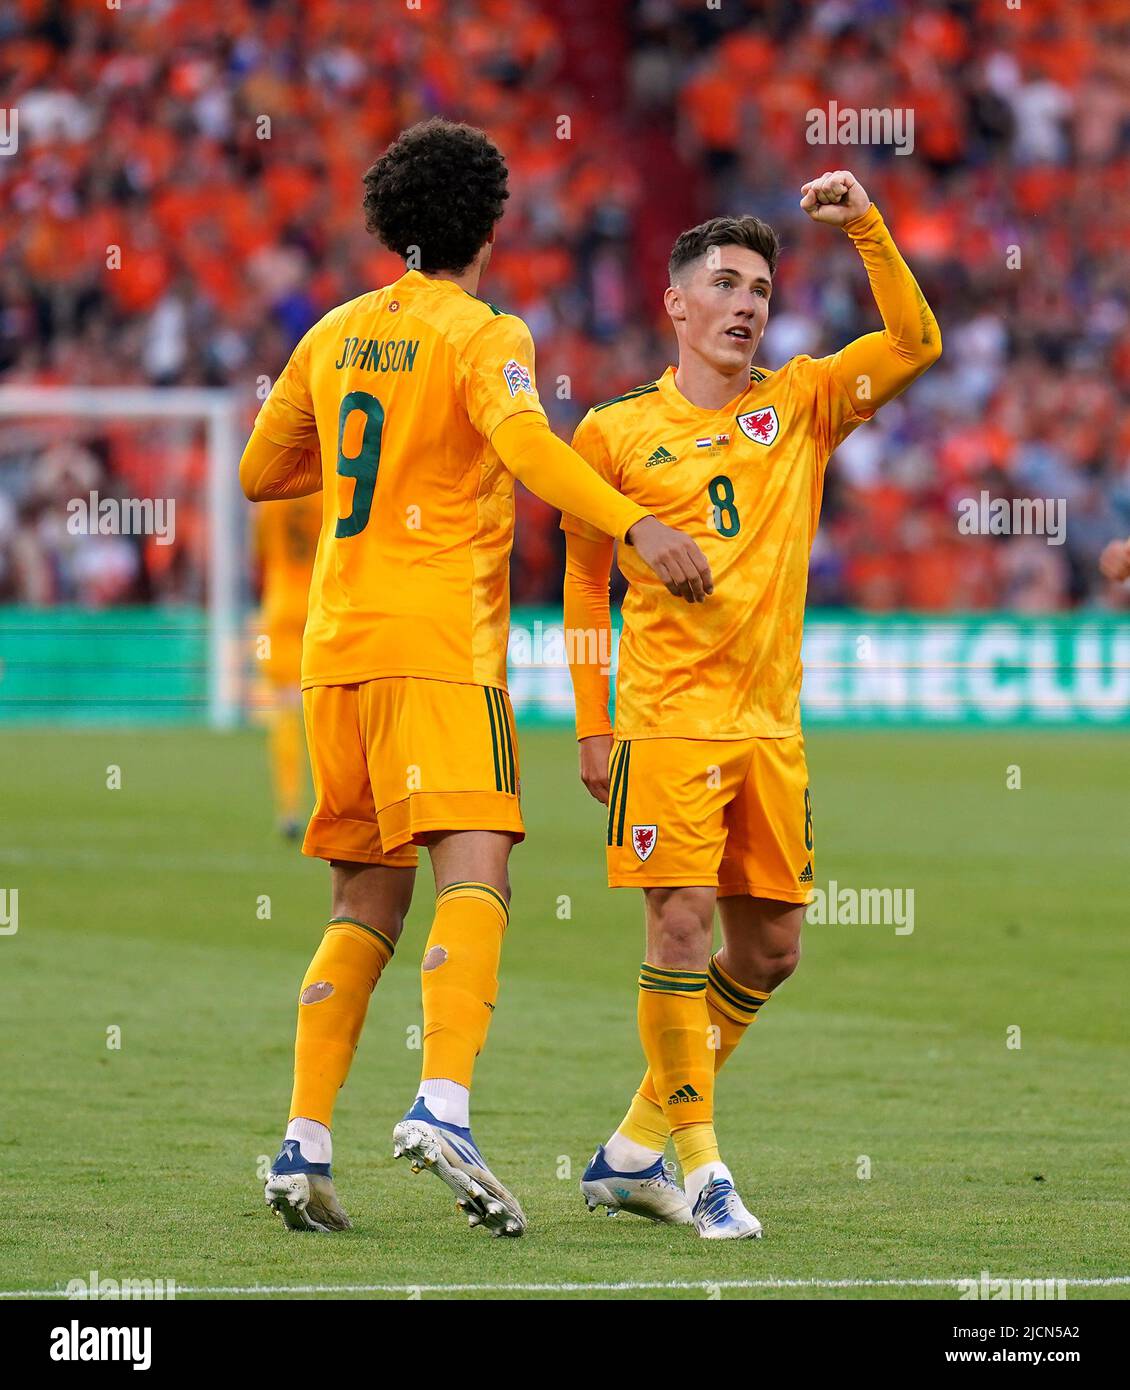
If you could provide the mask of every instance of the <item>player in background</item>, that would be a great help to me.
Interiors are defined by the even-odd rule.
[[[796,967],[804,908],[814,876],[812,812],[799,714],[800,656],[809,556],[818,521],[826,460],[843,438],[938,359],[939,327],[876,209],[850,172],[835,171],[803,185],[801,207],[816,221],[844,229],[863,260],[884,327],[822,360],[799,355],[774,372],[751,366],[767,322],[779,247],[775,231],[755,217],[717,218],[682,234],[674,245],[665,302],[678,342],[678,364],[655,381],[590,410],[577,429],[573,445],[613,486],[702,543],[717,586],[708,604],[691,612],[671,602],[628,549],[619,550],[626,581],[613,739],[608,714],[609,597],[613,540],[587,522],[568,516],[565,622],[575,691],[582,780],[606,805],[609,886],[639,886],[645,894],[646,956],[639,978],[638,1023],[648,1070],[621,1125],[590,1163],[580,1184],[586,1201],[695,1227],[706,1238],[759,1236],[761,1223],[742,1204],[720,1155],[713,1120],[714,1077],[772,992]],[[667,1178],[661,1157],[670,1134],[682,1169],[685,1193]],[[715,904],[720,910],[723,948],[711,958]]]
[[[280,832],[290,840],[301,834],[300,811],[306,756],[301,707],[301,663],[303,630],[306,620],[311,574],[322,518],[322,501],[317,493],[256,509],[253,530],[253,558],[261,581],[261,626],[268,645],[262,661],[263,672],[271,692],[271,704],[267,712],[268,740],[276,814]]]
[[[293,1093],[284,1143],[266,1183],[266,1199],[292,1229],[337,1230],[349,1225],[330,1178],[332,1109],[357,1047],[371,992],[392,955],[412,897],[418,845],[428,848],[435,881],[435,912],[421,967],[424,1028],[421,1086],[394,1134],[394,1155],[437,1174],[452,1188],[470,1223],[507,1235],[520,1235],[526,1222],[518,1201],[489,1170],[470,1132],[469,1095],[474,1061],[484,1045],[498,990],[498,964],[509,913],[508,855],[522,835],[517,745],[505,678],[515,477],[543,499],[618,538],[681,600],[701,602],[712,586],[700,548],[612,489],[550,430],[535,387],[533,343],[525,323],[475,297],[508,193],[506,161],[482,131],[433,118],[402,133],[364,177],[367,226],[409,266],[397,281],[333,309],[303,337],[260,412],[241,463],[241,482],[253,501],[322,492],[323,514],[303,647],[303,702],[316,801],[302,849],[332,864],[332,916],[300,990]]]

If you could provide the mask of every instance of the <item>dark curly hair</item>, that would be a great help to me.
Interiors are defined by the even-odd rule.
[[[508,170],[502,153],[481,129],[435,117],[407,128],[364,175],[366,228],[391,250],[407,260],[415,247],[418,253],[418,268],[426,272],[462,272],[472,262],[502,215],[508,192]]]

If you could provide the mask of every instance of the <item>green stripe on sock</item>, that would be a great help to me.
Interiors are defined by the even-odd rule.
[[[352,917],[339,916],[329,920],[328,926],[339,924],[351,924],[376,937],[386,945],[391,953],[395,951],[395,943],[384,933]]]
[[[691,994],[704,993],[706,988],[705,980],[697,983],[692,981],[677,981],[657,979],[648,975],[641,973],[638,982],[640,988],[655,992],[666,992]]]
[[[709,980],[716,990],[727,1000],[747,1012],[755,1013],[767,999],[747,992],[739,987],[732,985],[722,976],[718,967],[716,967],[712,958],[709,969]]]
[[[645,961],[640,968],[651,973],[676,979],[693,979],[705,982],[708,973],[702,971],[682,970],[671,970],[653,965]]]
[[[715,991],[722,1003],[742,1015],[744,1021],[751,1021],[757,1015],[757,1008],[750,1006],[727,990],[712,976],[710,980],[710,986]]]
[[[496,900],[504,915],[508,920],[509,910],[505,898],[491,885],[475,881],[461,881],[450,884],[437,895],[436,901],[437,907],[450,894],[457,890],[466,889],[473,889],[482,891]]]

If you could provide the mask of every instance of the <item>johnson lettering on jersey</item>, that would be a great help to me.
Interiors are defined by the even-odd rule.
[[[513,480],[488,442],[492,433],[508,416],[531,410],[543,413],[536,392],[533,343],[525,324],[452,284],[409,270],[398,281],[332,310],[304,336],[260,412],[256,427],[280,446],[320,447],[323,468],[322,521],[304,645],[303,686],[352,683],[385,676],[416,676],[505,687],[505,658],[509,618],[508,564],[514,529]]]

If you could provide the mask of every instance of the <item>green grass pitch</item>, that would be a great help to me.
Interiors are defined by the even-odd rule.
[[[473,1117],[486,1156],[520,1196],[532,1223],[527,1239],[504,1242],[467,1229],[441,1184],[391,1161],[390,1129],[413,1097],[420,1055],[407,1044],[419,1016],[417,968],[430,910],[431,871],[422,865],[411,923],[377,993],[335,1124],[335,1176],[357,1229],[340,1237],[289,1235],[264,1206],[257,1166],[275,1153],[286,1116],[296,989],[328,913],[328,870],[275,840],[259,733],[52,731],[0,735],[7,817],[0,848],[0,887],[19,890],[19,932],[0,936],[0,1031],[6,1081],[0,1139],[0,1288],[50,1290],[95,1269],[109,1277],[174,1278],[182,1289],[354,1289],[357,1297],[439,1297],[437,1286],[472,1285],[471,1297],[957,1297],[954,1287],[899,1282],[992,1276],[1096,1281],[1126,1274],[1126,782],[1123,734],[811,733],[818,885],[915,888],[915,932],[899,937],[890,926],[810,926],[800,970],[765,1010],[720,1079],[718,1113],[723,1151],[767,1233],[763,1242],[703,1243],[691,1231],[586,1213],[576,1184],[591,1150],[619,1118],[643,1067],[633,1019],[643,932],[638,894],[603,886],[602,813],[576,780],[574,744],[564,733],[526,732],[521,743],[528,838],[512,857],[513,908],[493,1035],[477,1070]],[[1125,1296],[1124,1286],[1071,1285],[1069,1298]],[[108,765],[121,766],[122,789],[106,790]],[[1020,767],[1022,789],[1006,790],[1006,768]],[[673,1282],[670,1290],[613,1287]]]

